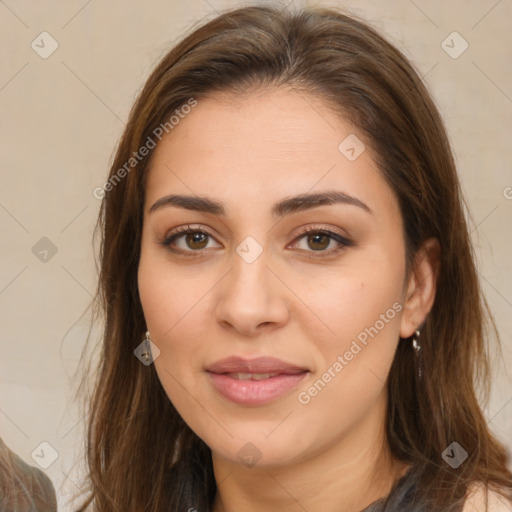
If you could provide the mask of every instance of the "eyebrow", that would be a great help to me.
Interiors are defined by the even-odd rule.
[[[359,199],[340,191],[327,191],[319,193],[302,194],[284,199],[273,205],[271,212],[273,217],[281,218],[289,214],[310,209],[317,207],[326,205],[343,204],[359,207],[368,213],[373,214],[372,209]],[[192,195],[170,194],[159,199],[151,206],[148,213],[167,207],[172,206],[183,208],[189,210],[204,212],[213,214],[217,216],[225,216],[225,209],[221,202],[202,196]]]

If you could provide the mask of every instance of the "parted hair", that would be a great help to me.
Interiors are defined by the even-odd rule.
[[[381,173],[397,197],[403,219],[408,270],[421,243],[432,236],[438,239],[441,251],[436,298],[421,332],[423,374],[420,381],[410,340],[400,340],[388,379],[387,439],[394,457],[415,467],[417,500],[433,504],[429,510],[444,510],[463,499],[472,484],[480,482],[512,499],[512,475],[507,467],[507,452],[491,431],[481,410],[490,388],[490,339],[499,347],[499,336],[479,284],[465,213],[466,209],[446,128],[433,99],[412,63],[369,24],[336,9],[323,7],[284,8],[263,5],[227,10],[196,26],[163,57],[148,78],[135,103],[113,159],[109,177],[113,177],[169,116],[192,98],[197,101],[219,92],[241,98],[260,89],[284,87],[319,99],[335,113],[355,127],[369,149]],[[153,365],[143,366],[132,353],[142,341],[146,328],[137,285],[137,272],[140,254],[145,186],[152,150],[104,195],[96,228],[101,237],[98,286],[94,306],[104,322],[100,358],[89,408],[87,443],[88,496],[80,511],[91,505],[96,512],[211,510],[216,488],[209,447],[185,424],[162,388]],[[469,458],[453,470],[441,456],[454,440],[465,449]]]

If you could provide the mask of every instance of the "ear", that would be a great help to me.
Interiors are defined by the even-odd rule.
[[[400,337],[405,338],[412,336],[419,326],[423,324],[434,303],[438,275],[440,262],[440,246],[437,238],[429,238],[422,245],[415,254],[413,264],[408,281],[406,296],[400,323]]]

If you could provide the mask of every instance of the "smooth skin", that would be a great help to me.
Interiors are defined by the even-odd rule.
[[[337,147],[349,134],[359,134],[351,125],[328,110],[320,100],[288,88],[261,90],[235,99],[219,92],[204,99],[159,143],[151,160],[145,196],[143,232],[138,280],[141,301],[150,336],[161,352],[154,364],[164,390],[186,423],[211,449],[218,490],[213,512],[294,511],[355,512],[390,492],[393,477],[402,475],[408,468],[393,461],[384,435],[387,400],[386,381],[399,339],[411,336],[427,315],[434,301],[439,248],[435,239],[428,240],[416,256],[412,273],[406,274],[402,217],[394,192],[384,180],[372,158],[369,146],[352,162]],[[233,354],[247,358],[269,355],[310,370],[298,387],[269,403],[257,406],[236,405],[218,393],[205,369],[209,364]],[[374,324],[397,302],[402,308],[367,344],[306,404],[299,403],[298,394],[308,390],[350,347],[357,335]],[[292,212],[278,218],[271,215],[274,204],[293,196],[337,190],[365,204],[369,210],[354,204],[329,204]],[[168,205],[149,211],[154,203],[170,193],[207,197],[223,205],[224,216]],[[236,250],[249,235],[259,244],[263,252],[249,264]],[[166,247],[161,243],[180,227],[206,231],[208,235],[182,234]],[[332,231],[351,242],[346,244],[304,231],[312,228]],[[252,442],[256,464],[249,468],[241,458]]]

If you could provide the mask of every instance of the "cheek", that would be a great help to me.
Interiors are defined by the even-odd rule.
[[[209,283],[208,276],[195,270],[191,267],[178,269],[169,264],[164,255],[160,254],[156,256],[149,251],[142,253],[138,271],[138,285],[140,298],[147,326],[152,338],[155,342],[165,345],[159,349],[165,348],[169,341],[176,338],[176,333],[185,329],[189,337],[193,337],[198,324],[188,320],[200,313],[205,294],[215,282]]]
[[[199,273],[191,267],[177,270],[169,264],[161,254],[157,256],[149,252],[142,253],[138,273],[139,294],[151,340],[160,349],[160,355],[155,361],[155,368],[165,392],[176,407],[180,408],[191,399],[186,390],[194,395],[198,375],[202,374],[204,361],[201,357],[211,333],[211,318],[205,310],[208,304],[208,292],[216,282],[203,273]]]
[[[166,268],[153,261],[152,263],[141,260],[139,271],[139,292],[145,318],[152,342],[160,349],[160,356],[153,362],[161,384],[166,394],[180,414],[189,420],[193,419],[194,414],[200,415],[201,410],[194,410],[194,401],[190,399],[195,393],[194,385],[196,382],[195,373],[200,371],[200,349],[208,335],[205,324],[196,320],[201,307],[201,294],[197,287],[192,285],[190,279],[177,278],[175,271],[172,278],[166,274]],[[192,418],[188,418],[192,411]],[[186,293],[179,292],[184,289]]]
[[[393,293],[392,287],[381,289],[380,294],[366,282],[358,281],[351,287],[344,288],[353,292],[352,300],[347,301],[345,296],[338,293],[338,303],[346,307],[336,309],[332,303],[329,307],[332,312],[330,326],[334,328],[336,335],[317,342],[318,358],[317,371],[307,383],[299,389],[296,398],[299,410],[309,418],[317,418],[324,423],[323,434],[328,437],[337,433],[350,431],[354,425],[365,420],[375,404],[379,402],[386,390],[386,382],[399,338],[399,321],[401,305],[398,300],[400,287]]]
[[[362,256],[346,267],[337,271],[338,277],[331,274],[317,280],[317,286],[298,287],[298,295],[305,296],[307,305],[315,315],[326,326],[324,341],[326,350],[341,350],[362,333],[364,337],[365,330],[377,324],[378,330],[398,332],[400,302],[402,298],[402,290],[404,267],[398,258],[393,262],[384,257],[369,258]]]
[[[310,331],[308,338],[315,341],[318,359],[317,372],[308,384],[300,389],[304,393],[299,396],[299,403],[303,404],[309,414],[326,415],[326,410],[336,424],[345,425],[363,416],[373,402],[382,394],[399,338],[403,278],[405,267],[398,255],[385,250],[368,252],[368,256],[357,258],[340,273],[342,277],[324,281],[324,285],[309,295],[308,305],[315,311],[329,329],[327,336],[317,337]],[[326,404],[337,404],[336,408],[331,408]]]

